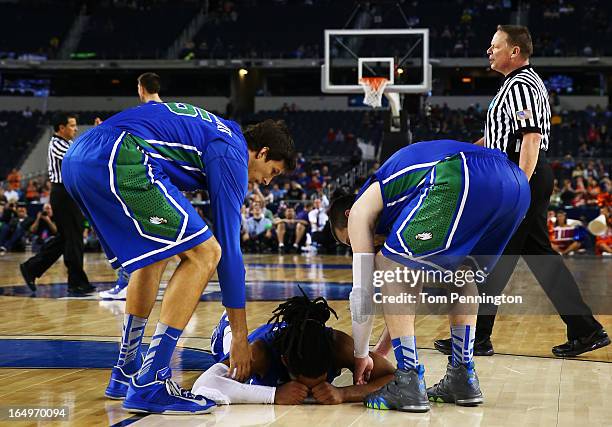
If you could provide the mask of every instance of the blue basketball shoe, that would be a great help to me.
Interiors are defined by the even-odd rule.
[[[112,300],[125,300],[127,295],[127,288],[129,281],[130,275],[122,266],[118,270],[118,277],[115,286],[111,289],[106,291],[102,291],[98,293],[99,299]]]
[[[138,370],[132,374],[126,374],[122,367],[114,366],[112,370],[110,380],[105,392],[105,396],[111,399],[116,399],[120,400],[125,398],[127,393],[128,388],[132,380],[137,374]]]
[[[130,412],[138,412],[168,414],[202,414],[211,412],[216,404],[212,401],[207,399],[203,396],[194,394],[187,390],[182,389],[178,384],[171,379],[171,369],[167,367],[157,372],[155,380],[147,384],[141,385],[137,384],[136,377],[132,380],[122,407]]]

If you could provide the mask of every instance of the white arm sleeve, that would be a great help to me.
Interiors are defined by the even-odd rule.
[[[374,253],[353,253],[353,287],[349,297],[352,320],[352,332],[354,343],[354,356],[360,358],[368,356],[369,352],[369,340],[371,335],[374,317],[372,304],[373,300],[373,289]]]
[[[217,363],[207,370],[198,378],[193,386],[192,393],[202,395],[220,404],[273,404],[274,402],[276,388],[265,386],[245,384],[226,377],[229,368],[223,363]]]

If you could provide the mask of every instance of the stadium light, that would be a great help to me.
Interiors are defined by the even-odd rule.
[[[243,68],[241,68],[238,72],[239,76],[242,78],[243,78],[248,74],[248,70]]]

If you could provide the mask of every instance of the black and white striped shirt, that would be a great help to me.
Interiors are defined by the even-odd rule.
[[[50,139],[48,150],[48,165],[49,179],[51,183],[62,183],[61,168],[62,162],[64,157],[72,142],[65,139],[55,134]]]
[[[549,145],[551,112],[547,89],[539,75],[534,71],[530,65],[526,65],[515,70],[506,76],[500,89],[489,105],[486,118],[484,142],[485,147],[499,149],[508,154],[509,158],[518,162],[523,133],[537,132],[542,135],[540,149],[546,151]]]

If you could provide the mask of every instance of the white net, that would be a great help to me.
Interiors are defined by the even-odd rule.
[[[364,90],[364,104],[370,106],[374,108],[381,107],[382,95],[386,86],[389,81],[388,79],[380,77],[364,77],[359,80],[359,82],[362,86]]]

